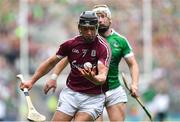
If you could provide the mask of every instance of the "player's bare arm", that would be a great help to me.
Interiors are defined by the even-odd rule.
[[[108,67],[103,64],[104,63],[98,62],[98,67],[97,65],[98,73],[96,76],[95,70],[89,68],[88,70],[83,69],[79,68],[79,70],[83,76],[89,80],[93,83],[97,85],[100,85],[105,83],[107,76],[108,71]]]
[[[131,85],[131,94],[133,97],[137,97],[138,95],[138,86],[139,74],[139,70],[138,65],[134,56],[130,56],[132,57],[125,58],[127,64],[128,64],[131,75],[132,80]]]
[[[49,72],[58,62],[58,61],[62,59],[59,58],[55,55],[54,55],[50,57],[46,60],[39,66],[34,74],[31,79],[31,80],[28,81],[23,83],[24,82],[21,82],[20,87],[20,89],[28,88],[29,91],[32,87],[34,83],[35,84],[37,80],[38,80],[43,76]]]
[[[59,75],[67,65],[68,63],[68,59],[69,58],[65,57],[60,61],[59,61],[57,65],[55,67],[53,71],[53,74],[52,74],[50,79],[48,80],[44,86],[44,93],[47,94],[50,89],[53,89],[53,92],[55,92],[57,86],[57,82],[56,81]]]

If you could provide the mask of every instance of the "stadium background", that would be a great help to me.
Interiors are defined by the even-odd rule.
[[[55,52],[61,42],[78,34],[77,25],[78,18],[80,13],[85,10],[89,10],[96,4],[107,4],[110,8],[112,12],[113,22],[113,26],[117,31],[128,39],[134,50],[140,69],[140,75],[139,86],[140,94],[146,105],[152,102],[154,97],[161,91],[166,91],[166,92],[170,99],[170,104],[168,110],[168,116],[167,120],[172,121],[179,121],[180,107],[180,75],[179,77],[180,69],[180,41],[178,41],[180,37],[180,4],[179,0],[96,0],[18,0],[0,0],[0,90],[0,118],[4,118],[4,120],[13,120],[11,121],[25,120],[26,110],[27,112],[26,104],[22,92],[21,93],[18,87],[19,83],[16,78],[17,73],[24,73],[26,80],[30,77],[40,63]],[[30,93],[34,104],[38,111],[46,115],[49,121],[55,109],[56,100],[61,89],[65,84],[65,80],[69,71],[69,67],[67,67],[60,76],[58,82],[58,87],[55,94],[44,95],[42,89],[42,85],[46,82],[49,77],[50,73],[42,78],[33,89]],[[130,97],[129,98],[127,113],[127,121],[133,120],[135,121],[146,120],[145,115],[139,105]],[[120,65],[121,71],[122,71],[128,74],[128,69],[123,60]],[[148,7],[149,12],[144,9],[146,8],[145,3]],[[145,23],[149,24],[151,26],[144,26]],[[105,117],[107,121],[107,117],[105,113]],[[148,13],[144,14],[145,11]]]

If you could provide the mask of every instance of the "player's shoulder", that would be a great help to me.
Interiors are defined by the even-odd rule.
[[[122,35],[113,29],[112,32],[111,36],[118,39],[122,41],[128,41],[126,37]]]
[[[80,36],[78,35],[76,36],[75,36],[65,41],[65,43],[70,44],[74,44],[78,42],[80,40]]]
[[[128,39],[124,36],[120,34],[114,30],[112,30],[112,33],[110,38],[111,38],[115,39],[118,43],[123,44],[128,44],[129,43]]]
[[[103,37],[99,35],[97,37],[98,41],[99,45],[98,43],[99,46],[97,46],[101,48],[99,48],[100,50],[103,49],[108,50],[108,52],[112,52],[109,50],[111,50],[110,46],[106,39]]]
[[[107,40],[105,40],[107,39],[103,37],[99,35],[97,36],[99,45],[101,45],[101,47],[105,47],[106,49],[110,50],[110,46]]]
[[[80,40],[80,35],[76,35],[78,36],[75,36],[69,39],[68,41],[72,42],[70,41],[76,41]]]
[[[99,43],[101,43],[105,44],[103,43],[108,44],[107,40],[105,40],[107,39],[99,35],[97,35],[97,39]]]

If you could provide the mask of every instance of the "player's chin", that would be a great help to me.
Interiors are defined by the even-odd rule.
[[[94,38],[92,37],[86,37],[85,40],[86,43],[89,43],[93,42]]]

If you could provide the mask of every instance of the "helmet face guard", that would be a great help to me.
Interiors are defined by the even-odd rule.
[[[93,20],[87,21],[89,20],[80,19],[79,24],[79,26],[96,26],[97,29],[97,27],[98,23],[97,25],[97,20]]]
[[[83,12],[80,16],[78,25],[79,31],[81,35],[84,39],[85,41],[89,43],[90,42],[92,42],[97,34],[98,24],[98,18],[95,12],[91,11],[87,11]],[[94,27],[95,29],[95,34],[92,34],[92,35],[88,37],[88,36],[83,34],[82,29],[83,28],[86,27],[88,31],[88,29]]]

